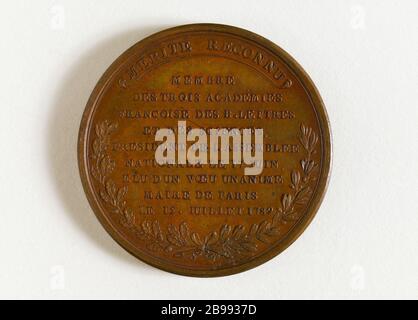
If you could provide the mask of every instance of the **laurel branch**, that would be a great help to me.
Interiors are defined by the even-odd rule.
[[[202,257],[211,261],[222,261],[235,264],[240,260],[256,252],[260,243],[269,243],[272,238],[280,234],[282,225],[299,219],[302,213],[301,209],[309,200],[313,190],[311,184],[315,179],[312,174],[317,166],[312,157],[315,153],[318,142],[318,136],[311,128],[301,124],[300,129],[299,140],[306,156],[300,161],[300,167],[291,171],[290,176],[290,191],[281,195],[281,207],[272,217],[259,223],[255,223],[250,226],[225,224],[220,226],[218,230],[211,232],[204,236],[190,229],[186,221],[177,226],[170,223],[164,232],[158,220],[136,221],[133,211],[127,204],[126,197],[128,190],[128,185],[120,187],[109,177],[115,168],[115,161],[111,159],[107,152],[107,147],[110,135],[117,129],[118,124],[105,121],[96,126],[95,131],[96,137],[92,143],[91,166],[91,174],[99,185],[98,195],[107,205],[113,214],[119,218],[120,223],[146,244],[147,248],[152,251],[161,251],[179,258],[189,258],[193,260]]]

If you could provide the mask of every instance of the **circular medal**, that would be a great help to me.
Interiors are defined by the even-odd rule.
[[[244,271],[259,265],[279,254],[298,238],[314,217],[324,195],[330,171],[331,151],[330,129],[324,105],[313,83],[297,62],[275,44],[251,32],[230,26],[211,24],[197,24],[177,27],[157,33],[137,43],[118,58],[103,75],[91,95],[82,118],[78,147],[79,166],[83,185],[92,209],[106,230],[122,247],[141,260],[161,269],[182,275],[207,277],[228,275]]]

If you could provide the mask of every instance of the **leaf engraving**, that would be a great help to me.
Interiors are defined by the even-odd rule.
[[[158,220],[135,221],[134,211],[127,204],[126,197],[128,193],[128,186],[118,187],[116,183],[109,177],[115,168],[115,162],[107,153],[107,147],[109,136],[117,129],[118,124],[105,121],[95,126],[96,139],[93,140],[91,157],[92,161],[91,172],[93,177],[99,184],[99,196],[119,218],[120,223],[128,229],[143,242],[149,251],[158,251],[180,259],[188,258],[193,261],[200,258],[213,263],[220,261],[236,264],[242,259],[250,256],[256,252],[261,244],[268,244],[281,233],[281,226],[289,221],[297,221],[303,212],[302,207],[307,204],[313,191],[311,184],[315,179],[312,175],[317,165],[312,157],[316,152],[318,141],[318,136],[313,129],[301,123],[299,140],[306,154],[304,158],[300,160],[300,167],[290,171],[290,180],[289,191],[279,196],[280,209],[271,217],[258,223],[254,223],[248,226],[223,224],[216,230],[211,231],[204,235],[192,230],[186,221],[177,225],[169,224],[166,228],[162,228]]]

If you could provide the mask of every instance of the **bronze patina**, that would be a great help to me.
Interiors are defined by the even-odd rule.
[[[157,33],[137,43],[118,58],[103,75],[91,95],[82,118],[78,148],[79,167],[84,188],[92,208],[102,225],[121,246],[139,259],[164,270],[184,275],[208,277],[228,275],[244,271],[264,263],[284,250],[301,234],[311,221],[319,207],[326,188],[330,170],[331,152],[330,130],[324,105],[316,88],[306,73],[286,52],[271,42],[251,32],[231,26],[211,24],[197,24],[177,27]],[[253,175],[243,174],[247,164],[231,163],[195,163],[177,160],[164,165],[156,161],[155,154],[162,142],[156,141],[156,134],[164,127],[179,135],[179,122],[186,124],[186,134],[196,127],[210,133],[210,128],[264,129],[262,171]]]

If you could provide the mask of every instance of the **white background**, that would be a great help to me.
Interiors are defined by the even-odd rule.
[[[2,1],[0,16],[0,142],[0,298],[105,298],[176,299],[205,298],[211,299],[294,298],[418,298],[418,90],[418,1],[412,1],[180,1],[140,0],[126,1]],[[196,22],[225,23],[248,29],[272,40],[291,54],[313,78],[326,104],[333,132],[334,154],[332,177],[328,192],[316,218],[299,240],[280,256],[251,271],[225,278],[209,279],[187,278],[163,272],[143,264],[120,248],[101,227],[88,205],[80,183],[76,158],[76,144],[80,118],[90,93],[102,73],[123,51],[146,36],[169,27]]]

